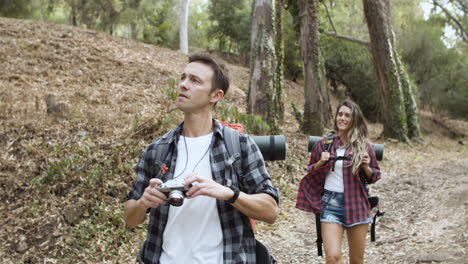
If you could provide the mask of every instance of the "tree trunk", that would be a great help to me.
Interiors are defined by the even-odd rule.
[[[411,139],[420,139],[420,132],[417,113],[418,110],[416,100],[414,84],[412,83],[404,65],[401,60],[395,45],[396,41],[395,33],[394,33],[390,19],[388,19],[392,45],[396,63],[397,64],[404,101],[405,110],[406,118],[406,123],[408,132],[407,136]],[[391,17],[390,11],[388,11],[387,17]],[[390,10],[389,2],[388,2],[386,7]]]
[[[137,24],[133,21],[132,21],[130,25],[131,27],[131,38],[135,40],[138,38]]]
[[[411,139],[415,139],[420,138],[420,132],[417,114],[417,105],[415,97],[414,85],[410,80],[408,75],[401,61],[399,56],[397,56],[396,60],[398,67],[405,105],[406,118],[406,122],[408,131],[408,137]]]
[[[322,95],[321,80],[319,38],[317,14],[316,4],[316,0],[299,0],[300,34],[300,39],[301,55],[303,64],[305,97],[303,120],[301,128],[305,134],[314,135],[322,135],[324,127],[323,112],[323,105],[324,101]]]
[[[182,0],[182,4],[180,16],[180,30],[179,34],[180,40],[180,52],[183,54],[188,54],[188,34],[187,30],[188,24],[188,16],[189,0]]]
[[[70,0],[72,1],[69,1],[70,9],[71,9],[70,14],[70,18],[69,16],[70,21],[73,26],[77,26],[78,25],[77,18],[77,6],[75,1],[74,0]]]
[[[275,112],[279,121],[284,119],[284,106],[282,101],[283,81],[283,71],[284,49],[283,36],[282,32],[283,28],[282,24],[283,4],[283,0],[275,0],[275,17],[274,15],[275,23],[275,45],[276,65],[274,86],[275,86],[274,90],[276,95],[275,100]]]
[[[402,141],[407,141],[407,129],[405,108],[397,62],[397,58],[398,54],[395,54],[395,48],[393,47],[389,5],[388,0],[363,0],[365,15],[370,37],[370,46],[375,68],[379,82],[379,91],[381,95],[384,120],[384,136],[389,137],[396,138]]]
[[[268,0],[255,0],[254,9],[252,19],[251,46],[250,70],[251,72],[248,97],[248,112],[261,115],[271,127],[275,131],[278,127],[275,111],[275,105],[274,74],[276,69],[273,31],[272,10],[271,2]]]

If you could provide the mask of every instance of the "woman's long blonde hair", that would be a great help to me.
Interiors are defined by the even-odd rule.
[[[346,100],[338,105],[335,116],[334,125],[335,131],[339,132],[338,131],[337,122],[337,117],[339,110],[343,105],[351,109],[351,119],[349,124],[349,128],[347,132],[348,141],[348,145],[350,146],[353,153],[352,168],[353,175],[354,173],[355,175],[358,169],[361,164],[363,154],[367,153],[368,149],[368,136],[367,122],[360,109],[357,104],[350,100]]]

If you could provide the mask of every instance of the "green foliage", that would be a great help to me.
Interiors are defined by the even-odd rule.
[[[208,10],[208,1],[200,0],[190,0],[189,14],[188,33],[189,43],[190,47],[197,48],[209,48],[214,41],[209,37],[208,33],[210,26],[212,23],[209,18],[210,14]]]
[[[283,21],[284,45],[284,74],[285,78],[295,81],[302,77],[302,64],[300,52],[299,42],[299,32],[297,32],[294,26],[294,21],[291,12],[285,12]]]
[[[251,6],[249,1],[243,0],[236,1],[226,0],[211,0],[208,9],[210,15],[211,25],[208,32],[208,36],[216,40],[219,51],[232,52],[239,54],[247,54],[250,49],[250,44]]]
[[[294,102],[292,102],[291,105],[293,112],[293,114],[295,118],[300,125],[300,127],[302,127],[303,121],[303,115],[301,111],[299,110]]]
[[[442,40],[443,30],[445,24],[444,19],[439,16],[432,16],[428,21],[421,20],[415,21],[401,37],[399,44],[404,62],[408,65],[409,73],[413,78],[416,84],[419,88],[419,97],[421,102],[421,106],[429,108],[434,112],[443,112],[457,118],[468,119],[468,89],[465,88],[468,81],[466,73],[468,68],[468,59],[458,47],[448,48]]]
[[[268,134],[271,129],[270,125],[261,118],[263,117],[256,115],[241,113],[237,107],[228,107],[222,100],[215,109],[215,114],[219,120],[230,123],[241,123],[244,127],[247,133],[251,134],[262,135]]]
[[[0,16],[10,17],[17,18],[26,18],[30,16],[33,10],[32,11],[31,4],[31,0],[0,0]]]
[[[321,38],[322,53],[325,60],[325,65],[327,78],[331,81],[334,91],[340,101],[348,97],[352,98],[361,108],[366,118],[374,121],[379,120],[381,110],[378,89],[378,84],[369,51],[364,46],[347,41],[340,40],[328,37]]]
[[[64,146],[60,145],[46,145],[42,147],[44,152],[52,153],[56,157],[48,162],[45,169],[44,174],[39,177],[39,181],[37,183],[54,185],[63,182],[64,180],[74,176],[82,176],[86,179],[84,183],[88,184],[92,186],[101,179],[102,173],[102,167],[98,164],[93,163],[94,160],[92,154],[96,151],[96,147],[92,141],[87,139],[83,141]]]
[[[175,102],[175,101],[177,98],[178,93],[177,88],[177,82],[175,78],[170,78],[168,81],[168,87],[164,89],[164,92],[166,96],[167,96],[170,101]]]
[[[74,238],[70,240],[67,255],[71,255],[83,257],[86,259],[93,259],[93,254],[104,250],[110,254],[116,254],[116,251],[121,244],[129,240],[129,236],[133,236],[133,234],[127,231],[124,225],[123,214],[123,210],[105,202],[101,202],[87,208],[85,213],[86,217],[75,226],[71,228],[71,236]],[[96,241],[98,239],[100,247],[96,247]],[[82,256],[83,252],[87,252],[86,256]]]
[[[172,18],[178,17],[177,8],[177,4],[174,8],[174,0],[143,0],[140,11],[141,17],[140,23],[142,30],[142,40],[147,43],[151,43],[168,47],[178,45],[177,25]]]

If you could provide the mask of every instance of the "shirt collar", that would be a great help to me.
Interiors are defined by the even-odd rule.
[[[168,143],[172,143],[175,141],[177,144],[177,141],[180,136],[181,135],[184,122],[182,122],[175,128],[174,132],[171,137],[166,139]],[[223,138],[223,126],[219,123],[216,120],[212,119],[213,127],[214,127],[213,134],[215,136],[217,135]]]

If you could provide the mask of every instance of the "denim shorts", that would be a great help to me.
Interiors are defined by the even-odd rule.
[[[336,192],[325,190],[323,197],[322,195],[322,200],[323,208],[322,215],[320,220],[321,222],[334,223],[338,224],[346,228],[362,224],[367,224],[372,222],[372,219],[370,217],[363,221],[350,224],[345,224],[346,214],[345,216],[344,199],[344,193]]]

